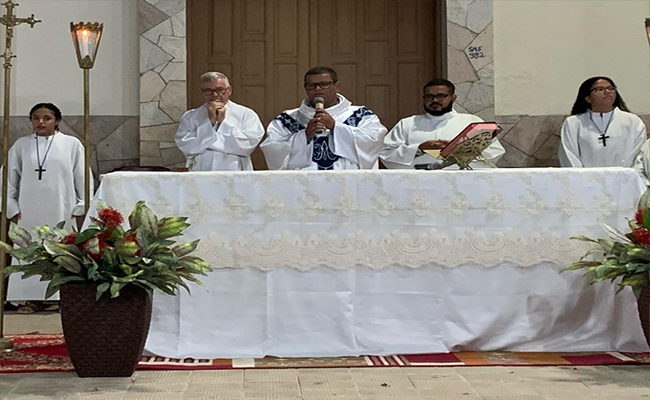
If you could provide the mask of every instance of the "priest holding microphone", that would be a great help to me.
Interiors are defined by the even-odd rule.
[[[383,139],[387,131],[378,118],[372,111],[362,106],[356,106],[339,93],[340,85],[336,72],[328,67],[315,67],[305,73],[304,86],[307,97],[298,108],[284,111],[271,122],[267,130],[268,137],[260,146],[265,155],[269,169],[280,170],[337,170],[378,168],[378,157],[383,145]]]

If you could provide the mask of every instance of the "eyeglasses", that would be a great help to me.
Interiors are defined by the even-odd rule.
[[[222,95],[226,92],[229,87],[221,87],[212,89],[208,88],[201,88],[202,93],[207,94],[215,94]]]
[[[440,101],[446,100],[446,99],[451,96],[448,94],[439,94],[435,95],[429,94],[423,95],[423,97],[424,101],[433,101],[434,99]]]
[[[617,88],[612,86],[608,87],[596,87],[592,89],[591,88],[591,93],[600,93],[598,94],[605,93],[612,93],[616,92]]]
[[[330,81],[315,82],[309,83],[305,83],[304,86],[306,90],[311,90],[309,91],[316,89],[317,86],[321,88],[322,89],[327,89],[335,82],[330,80]]]

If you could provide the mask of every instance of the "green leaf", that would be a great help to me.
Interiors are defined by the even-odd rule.
[[[601,265],[601,263],[597,261],[579,261],[569,265],[560,271],[562,272],[581,269],[584,268],[593,267]]]
[[[113,282],[112,284],[111,282],[110,288],[111,298],[114,298],[119,296],[120,292],[120,290],[127,284],[125,283]]]
[[[131,228],[136,229],[140,229],[146,234],[152,236],[157,236],[158,221],[156,215],[146,206],[144,201],[138,201],[135,206],[133,211],[129,217],[129,221]]]
[[[30,233],[26,230],[20,227],[12,222],[10,225],[9,236],[10,240],[16,245],[21,248],[29,246],[32,241],[32,237]]]
[[[650,188],[645,191],[645,192],[639,200],[637,208],[639,209],[646,208],[650,208]]]
[[[593,239],[586,237],[587,236],[577,235],[579,236],[574,236],[569,238],[573,240],[578,240],[588,242],[592,242],[597,243],[597,241]]]
[[[140,246],[136,243],[130,240],[126,240],[122,238],[115,243],[115,249],[118,254],[123,257],[131,257],[135,256],[138,251],[140,250]]]
[[[54,262],[69,271],[73,273],[79,273],[82,267],[81,263],[75,258],[67,255],[63,255],[55,258]]]
[[[57,228],[62,230],[65,229],[65,225],[66,221],[64,220],[62,221],[61,221],[56,225],[56,229]]]
[[[179,267],[186,268],[192,272],[197,273],[203,275],[207,272],[212,271],[211,267],[202,259],[198,257],[187,256],[178,260]]]
[[[639,274],[635,274],[626,278],[625,278],[621,281],[621,285],[630,286],[634,288],[639,287],[641,287],[648,283],[648,274],[641,273]]]
[[[96,301],[99,300],[103,293],[104,293],[109,289],[111,285],[108,281],[97,286],[96,297]]]
[[[606,224],[602,224],[603,229],[609,234],[610,238],[618,241],[624,243],[631,243],[631,241],[622,233]]]
[[[47,241],[43,243],[44,249],[50,254],[54,256],[69,255],[81,260],[83,255],[77,246],[73,245],[68,245],[64,244],[54,241]]]
[[[97,234],[101,232],[100,229],[96,228],[89,228],[85,230],[78,233],[76,237],[75,244],[79,244],[96,236]]]
[[[200,240],[196,240],[191,242],[176,246],[172,249],[173,253],[178,257],[182,257],[187,255],[194,251],[197,247]]]
[[[161,219],[158,225],[158,232],[157,237],[160,239],[164,239],[180,235],[190,224],[186,223],[187,217],[170,217]]]

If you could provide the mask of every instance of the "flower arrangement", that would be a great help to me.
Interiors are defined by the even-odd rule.
[[[638,209],[633,220],[627,220],[631,231],[625,235],[607,225],[602,225],[611,238],[607,239],[599,239],[595,240],[584,236],[576,236],[571,239],[596,243],[597,247],[588,251],[578,262],[569,265],[563,271],[571,270],[586,269],[592,284],[609,279],[613,282],[620,277],[619,291],[628,286],[632,288],[636,298],[640,296],[643,289],[650,281],[650,189],[639,200]],[[596,259],[587,259],[596,256]]]
[[[87,282],[97,285],[96,299],[107,291],[114,299],[125,285],[137,285],[148,291],[158,290],[174,296],[180,285],[190,292],[185,280],[201,284],[195,275],[204,275],[212,269],[202,259],[187,255],[196,249],[199,240],[172,247],[176,242],[169,239],[178,236],[189,226],[186,217],[171,217],[159,219],[141,200],[136,205],[128,218],[130,229],[126,230],[121,226],[125,218],[117,211],[102,203],[88,229],[78,232],[65,231],[63,222],[54,227],[44,226],[34,228],[39,240],[34,240],[28,231],[12,223],[8,236],[18,248],[0,242],[3,247],[15,258],[22,261],[22,265],[11,265],[6,268],[5,273],[23,272],[23,279],[40,274],[42,281],[49,281],[45,297],[55,294],[61,285],[70,282]]]

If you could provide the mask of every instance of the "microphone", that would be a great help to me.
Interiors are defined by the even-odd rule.
[[[416,164],[414,165],[414,169],[419,170],[435,170],[442,169],[442,163],[430,163],[426,164]]]
[[[314,100],[314,107],[316,111],[320,111],[324,110],[324,98],[320,97],[316,97]]]
[[[314,100],[314,107],[316,111],[316,112],[325,110],[324,109],[324,98],[322,97],[316,97]],[[326,136],[324,135],[327,134],[323,131],[317,131],[319,132],[315,132],[316,137]]]

